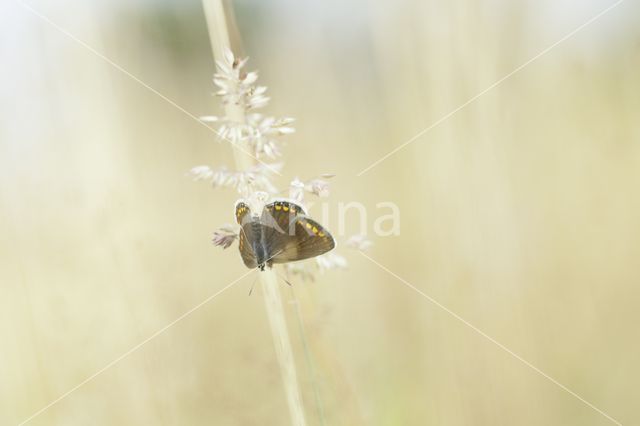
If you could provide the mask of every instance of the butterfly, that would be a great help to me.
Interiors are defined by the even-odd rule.
[[[333,249],[336,244],[332,236],[322,225],[310,218],[302,207],[292,202],[284,200],[277,200],[265,205],[260,215],[253,214],[248,204],[243,200],[239,200],[235,207],[235,215],[237,223],[241,226],[239,237],[239,250],[244,263],[249,268],[258,268],[264,272],[265,265],[271,268],[273,264],[292,262],[307,259],[321,255]]]

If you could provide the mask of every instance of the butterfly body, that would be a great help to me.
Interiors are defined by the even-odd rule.
[[[285,200],[275,201],[266,205],[260,215],[253,214],[247,203],[241,200],[236,205],[236,220],[241,227],[239,238],[239,250],[244,263],[248,268],[258,268],[263,271],[265,266],[270,268],[275,263],[284,263],[307,259],[326,253],[335,247],[335,241],[329,232],[317,222],[306,215],[305,211],[301,206]]]
[[[264,270],[265,265],[272,267],[272,260],[268,256],[268,243],[265,236],[264,228],[260,222],[259,218],[254,216],[247,225],[251,228],[251,234],[259,237],[252,240],[250,245],[255,257],[258,267],[262,270]]]

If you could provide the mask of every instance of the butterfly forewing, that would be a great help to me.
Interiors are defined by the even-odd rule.
[[[235,214],[237,222],[241,227],[239,237],[239,250],[244,263],[249,268],[256,268],[258,265],[258,261],[253,248],[253,242],[259,240],[260,236],[255,231],[256,227],[252,225],[252,218],[251,211],[248,205],[243,202],[238,202],[236,205],[236,210]]]
[[[243,201],[244,200],[240,200],[236,203],[235,210],[235,217],[238,224],[242,226],[246,223],[251,220],[251,210],[248,204]]]
[[[302,207],[294,203],[286,201],[278,201],[265,205],[260,220],[265,227],[265,239],[268,240],[272,237],[278,234],[283,234],[294,235],[295,229],[294,231],[295,217],[307,214]]]

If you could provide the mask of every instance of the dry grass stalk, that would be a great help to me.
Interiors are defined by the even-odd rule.
[[[287,327],[280,288],[275,271],[266,269],[260,276],[266,308],[277,357],[281,371],[292,424],[298,426],[306,425],[304,411],[289,334]],[[214,57],[219,61],[223,60],[226,51],[230,51],[230,42],[227,21],[222,0],[203,0],[204,8]],[[247,151],[240,146],[234,144],[234,154],[237,170],[251,170],[256,164],[254,159],[246,153]],[[225,108],[226,117],[238,123],[244,123],[246,119],[244,107],[233,103],[226,103]]]

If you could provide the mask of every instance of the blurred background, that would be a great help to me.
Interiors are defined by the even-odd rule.
[[[640,290],[640,5],[629,0],[621,3],[363,175],[358,173],[614,4],[613,0],[542,0],[366,1],[232,0],[243,49],[272,98],[268,114],[295,116],[297,132],[286,146],[284,180],[333,172],[331,203],[358,201],[367,206],[371,223],[377,214],[376,202],[391,201],[401,208],[401,235],[376,238],[368,255],[622,424],[639,424]],[[247,271],[234,247],[224,252],[209,243],[212,230],[231,221],[236,194],[184,177],[193,165],[233,165],[232,150],[196,121],[94,53],[98,52],[195,116],[221,113],[211,80],[215,68],[200,1],[126,0],[26,1],[6,0],[0,12],[0,425],[18,424]],[[359,254],[343,251],[351,266],[282,288],[287,312],[309,425],[609,425],[612,421]],[[246,278],[28,422],[33,425],[285,425],[290,421],[260,289],[247,297],[254,275]],[[359,232],[356,214],[348,217],[347,234]]]

